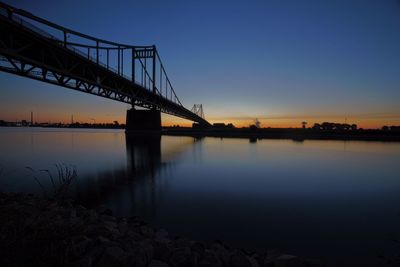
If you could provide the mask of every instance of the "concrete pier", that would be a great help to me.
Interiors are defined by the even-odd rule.
[[[137,110],[133,108],[127,110],[126,121],[126,132],[145,132],[149,131],[156,132],[161,132],[161,112],[157,110]]]

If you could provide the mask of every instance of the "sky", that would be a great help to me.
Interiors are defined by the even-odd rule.
[[[209,1],[161,1],[55,1],[7,0],[4,2],[65,27],[106,40],[137,45],[156,45],[177,94],[184,106],[190,109],[196,103],[203,104],[205,116],[211,122],[230,122],[237,126],[249,126],[257,117],[263,127],[300,127],[302,121],[307,121],[309,126],[317,122],[329,121],[355,123],[364,128],[379,128],[383,125],[400,125],[400,0],[319,0]],[[0,73],[0,119],[15,121],[30,118],[30,111],[34,112],[36,121],[69,122],[73,113],[75,122],[111,122],[115,120],[123,123],[129,105],[99,97],[5,73]],[[170,116],[163,116],[163,125],[190,125],[191,122]]]

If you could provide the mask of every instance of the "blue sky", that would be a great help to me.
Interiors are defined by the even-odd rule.
[[[195,103],[202,103],[207,117],[213,121],[233,122],[238,125],[247,124],[256,117],[260,119],[263,126],[300,126],[300,121],[319,122],[325,120],[343,121],[346,117],[351,121],[367,127],[378,127],[384,124],[400,124],[400,1],[391,0],[375,1],[369,0],[299,1],[136,1],[21,1],[4,1],[61,25],[94,36],[118,42],[141,45],[156,44],[178,95],[185,106],[189,108]],[[39,118],[66,121],[71,114],[83,121],[93,118],[112,121],[117,119],[123,122],[127,105],[74,91],[6,74],[0,73],[1,88],[0,93],[0,119],[23,119],[32,109]],[[164,122],[176,122],[172,117],[166,117]]]

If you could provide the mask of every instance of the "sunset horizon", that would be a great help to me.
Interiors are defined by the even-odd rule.
[[[400,260],[399,236],[400,192],[399,162],[400,154],[400,0],[156,0],[150,1],[0,0],[0,266],[63,267],[278,267],[355,267],[399,266]]]
[[[97,8],[114,18],[113,24],[118,30],[84,11],[91,8],[88,4],[75,11],[85,16],[85,20],[74,20],[64,12],[57,11],[74,9],[73,5],[62,3],[33,4],[22,0],[12,3],[19,8],[29,10],[34,14],[77,31],[107,40],[117,40],[135,45],[156,44],[160,52],[167,61],[166,67],[179,98],[187,109],[198,103],[203,104],[205,116],[212,122],[231,123],[238,127],[249,126],[257,117],[263,127],[300,127],[301,121],[308,121],[308,126],[325,121],[343,123],[347,121],[356,124],[362,128],[380,128],[386,125],[400,125],[399,89],[400,77],[398,70],[400,38],[396,26],[400,21],[396,14],[400,7],[395,4],[379,5],[373,2],[332,2],[328,4],[314,3],[313,9],[290,1],[281,5],[273,2],[248,5],[239,3],[227,5],[215,4],[210,12],[210,3],[206,2],[194,6],[178,2],[156,6],[157,20],[141,25],[141,29],[125,27],[129,24],[136,25],[142,21],[140,12],[134,18],[119,9],[107,9],[107,3],[99,1]],[[14,121],[30,118],[30,112],[34,112],[39,122],[54,121],[68,123],[72,114],[81,122],[111,122],[116,120],[123,124],[129,105],[93,96],[5,73],[0,73],[2,84],[0,114],[0,119]],[[163,116],[162,125],[176,125],[189,126],[192,122]],[[200,14],[209,12],[207,22],[189,14]],[[171,31],[181,20],[187,22],[177,31]],[[166,20],[165,14],[176,14],[174,20]],[[146,8],[148,4],[140,3],[135,8]],[[165,23],[154,28],[161,20]],[[196,35],[190,34],[195,29]],[[104,55],[99,60],[105,61]]]

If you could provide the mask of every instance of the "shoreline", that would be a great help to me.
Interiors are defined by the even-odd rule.
[[[352,131],[334,131],[295,128],[259,128],[255,129],[247,128],[234,128],[230,129],[218,128],[204,128],[176,127],[163,127],[161,131],[149,131],[145,130],[141,131],[126,131],[125,129],[126,134],[134,136],[153,135],[178,136],[184,136],[198,138],[208,137],[227,138],[237,138],[248,139],[252,142],[257,142],[257,140],[268,139],[287,139],[301,142],[305,140],[332,140],[355,141],[371,141],[394,142],[400,142],[400,131],[389,131],[373,129],[364,130],[360,129]],[[124,130],[124,128],[90,127],[48,127],[36,126],[30,127],[8,126],[0,126],[0,128],[20,128],[65,129],[69,129],[120,130]]]
[[[328,131],[308,129],[296,129],[298,128],[288,129],[273,128],[249,129],[204,129],[200,130],[189,128],[164,128],[162,132],[163,135],[179,136],[188,136],[200,138],[203,137],[238,138],[250,139],[251,142],[256,142],[257,140],[268,139],[289,139],[297,141],[312,140],[340,140],[369,141],[400,142],[400,132],[396,131],[368,130],[342,131]]]
[[[182,266],[234,266],[241,267],[284,266],[326,266],[317,261],[313,261],[272,250],[264,250],[264,252],[250,252],[243,249],[230,248],[219,241],[207,244],[169,234],[166,230],[154,228],[137,217],[121,218],[112,216],[112,211],[104,207],[96,210],[88,209],[69,200],[58,201],[24,193],[8,193],[0,192],[0,231],[1,235],[0,256],[0,266],[75,266],[87,267],[122,266],[149,266],[153,267]]]

